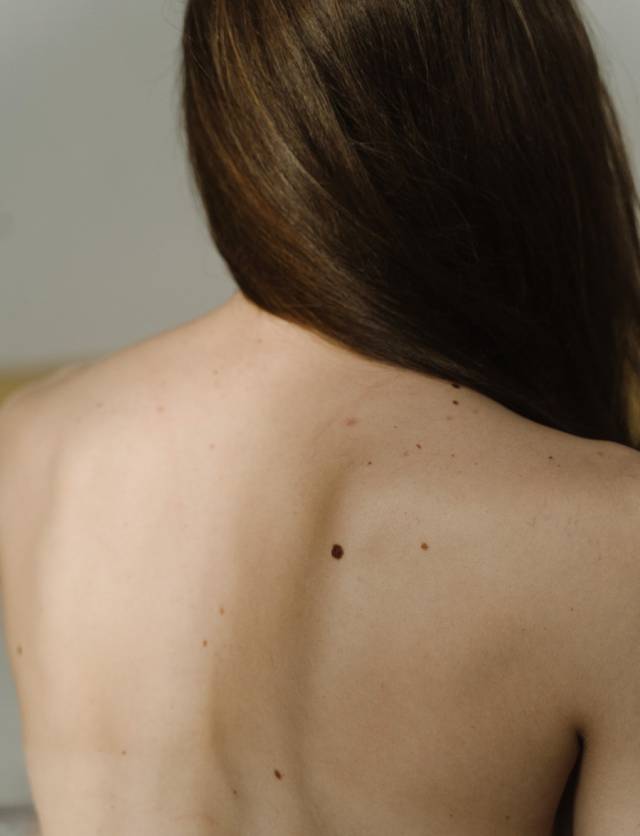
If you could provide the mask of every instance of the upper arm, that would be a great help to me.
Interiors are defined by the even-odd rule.
[[[633,450],[630,469],[619,477],[625,486],[616,491],[616,508],[612,509],[611,525],[607,525],[598,544],[598,553],[588,565],[589,582],[576,578],[576,590],[588,589],[589,593],[584,599],[587,630],[584,634],[584,650],[576,688],[583,697],[584,747],[574,806],[574,836],[638,836],[640,832],[640,467],[637,463],[638,454]]]
[[[4,591],[9,562],[15,564],[25,552],[48,499],[52,481],[49,477],[61,415],[60,400],[50,394],[52,384],[68,374],[70,367],[64,367],[51,374],[15,389],[0,403],[0,593]]]

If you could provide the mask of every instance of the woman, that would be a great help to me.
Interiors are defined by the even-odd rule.
[[[189,158],[213,239],[240,288],[228,303],[191,322],[16,395],[4,409],[0,429],[2,577],[7,635],[22,708],[29,774],[44,836],[204,834],[441,834],[445,836],[600,836],[631,833],[640,817],[638,489],[640,480],[632,395],[637,381],[640,253],[635,188],[618,123],[585,27],[572,0],[401,0],[190,0],[184,20],[183,113]]]

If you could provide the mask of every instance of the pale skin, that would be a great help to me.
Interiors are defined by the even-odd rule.
[[[640,633],[640,571],[635,560],[638,453],[614,444],[581,439],[535,424],[469,389],[368,360],[257,309],[237,293],[229,302],[199,319],[88,365],[67,369],[11,398],[0,416],[0,563],[6,641],[20,699],[27,764],[43,836],[171,836],[398,835],[411,836],[548,836],[569,775],[587,741],[576,836],[632,836],[640,816],[626,799],[640,793],[640,730],[632,725],[640,679],[633,657]]]

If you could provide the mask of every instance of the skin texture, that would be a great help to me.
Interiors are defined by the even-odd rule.
[[[371,362],[257,310],[236,293],[227,304],[192,322],[23,390],[5,407],[0,448],[5,465],[0,490],[3,606],[7,641],[21,704],[28,769],[44,836],[133,835],[332,834],[478,836],[549,836],[561,797],[578,761],[587,717],[583,655],[593,602],[600,599],[595,542],[607,519],[627,452],[617,445],[581,439],[532,423],[464,387]],[[568,790],[557,834],[567,832],[572,800]]]

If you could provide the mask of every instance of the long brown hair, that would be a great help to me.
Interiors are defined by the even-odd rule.
[[[181,113],[192,171],[213,240],[245,297],[266,311],[321,334],[360,355],[468,386],[530,419],[576,435],[640,447],[633,419],[633,397],[640,375],[640,252],[637,193],[617,113],[601,74],[586,24],[572,0],[189,0],[184,18]]]

